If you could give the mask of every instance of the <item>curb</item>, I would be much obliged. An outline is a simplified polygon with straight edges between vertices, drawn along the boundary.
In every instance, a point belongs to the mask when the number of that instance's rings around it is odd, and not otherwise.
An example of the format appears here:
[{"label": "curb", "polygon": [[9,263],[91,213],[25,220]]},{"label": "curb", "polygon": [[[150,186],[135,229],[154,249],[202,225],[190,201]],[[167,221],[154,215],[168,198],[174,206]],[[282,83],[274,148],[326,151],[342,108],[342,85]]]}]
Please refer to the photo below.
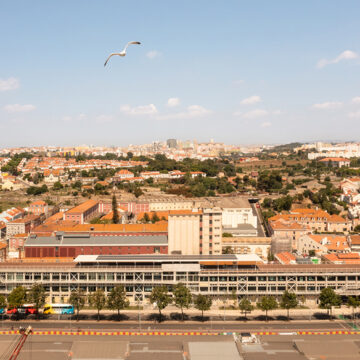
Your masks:
[{"label": "curb", "polygon": [[[33,331],[32,334],[35,335],[60,335],[83,336],[152,336],[228,336],[239,335],[242,333],[236,332],[155,332],[126,332],[94,331]],[[360,335],[360,331],[300,331],[292,333],[270,332],[252,332],[253,335],[263,336],[276,335]],[[7,331],[0,331],[0,335],[15,335],[21,333],[17,330],[11,330]]]}]

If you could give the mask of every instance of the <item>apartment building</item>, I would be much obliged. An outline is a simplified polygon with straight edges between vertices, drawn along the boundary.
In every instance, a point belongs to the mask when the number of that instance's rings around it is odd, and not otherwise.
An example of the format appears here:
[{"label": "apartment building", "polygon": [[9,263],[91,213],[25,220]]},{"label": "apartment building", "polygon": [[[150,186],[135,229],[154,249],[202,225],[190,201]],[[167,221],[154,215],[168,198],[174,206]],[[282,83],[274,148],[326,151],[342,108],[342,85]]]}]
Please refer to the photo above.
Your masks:
[{"label": "apartment building", "polygon": [[306,254],[308,255],[310,251],[314,250],[317,254],[321,255],[329,253],[347,253],[352,252],[346,236],[342,236],[329,234],[317,235],[311,234],[300,237],[297,241],[297,252],[301,255]]},{"label": "apartment building", "polygon": [[284,213],[275,215],[268,220],[270,227],[272,223],[278,221],[282,221],[285,223],[295,222],[307,228],[312,231],[323,232],[343,232],[350,231],[352,226],[351,222],[345,219],[338,215],[331,215],[324,210],[314,209],[295,209],[286,214]]},{"label": "apartment building", "polygon": [[14,220],[8,223],[7,222],[6,231],[6,236],[8,239],[13,236],[17,234],[21,234],[28,233],[34,228],[41,223],[41,219],[39,216],[33,215],[29,215],[23,218]]},{"label": "apartment building", "polygon": [[91,200],[91,199],[87,201],[63,213],[63,220],[68,220],[76,222],[80,224],[83,224],[87,222],[96,217],[99,213],[99,203],[95,200]]},{"label": "apartment building", "polygon": [[257,236],[258,234],[257,227],[258,229],[258,219],[256,214],[253,210],[248,200],[244,198],[238,197],[233,197],[231,198],[223,198],[216,201],[215,204],[217,207],[221,208],[222,212],[222,224],[223,232],[229,233],[235,236]]},{"label": "apartment building", "polygon": [[28,208],[28,212],[33,214],[35,215],[39,215],[43,214],[47,215],[48,211],[49,211],[48,206],[48,204],[44,201],[40,200],[31,203]]}]

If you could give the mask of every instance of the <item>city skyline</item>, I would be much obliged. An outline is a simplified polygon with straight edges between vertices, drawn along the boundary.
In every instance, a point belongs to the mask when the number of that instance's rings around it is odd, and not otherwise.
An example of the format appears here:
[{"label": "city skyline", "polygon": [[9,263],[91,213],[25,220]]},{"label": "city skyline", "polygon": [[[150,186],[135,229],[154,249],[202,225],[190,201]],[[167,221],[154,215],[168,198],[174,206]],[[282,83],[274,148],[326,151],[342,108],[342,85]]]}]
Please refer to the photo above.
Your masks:
[{"label": "city skyline", "polygon": [[[3,34],[0,80],[0,132],[6,134],[2,139],[2,146],[35,145],[71,145],[85,143],[103,146],[148,143],[155,139],[177,138],[206,140],[212,138],[228,144],[269,144],[312,141],[322,139],[350,140],[360,129],[360,96],[358,67],[360,62],[357,40],[360,30],[356,15],[360,5],[353,0],[339,6],[336,1],[322,1],[298,5],[280,1],[272,4],[262,1],[250,4],[230,0],[225,8],[221,3],[210,4],[200,1],[195,4],[188,1],[169,7],[162,1],[153,4],[109,1],[107,5],[80,1],[75,4],[65,1],[61,6],[39,1],[32,4],[22,1],[5,4],[0,28]],[[143,45],[131,49],[125,58],[115,58],[104,70],[103,63],[109,52],[119,50],[128,40],[139,40]]]}]

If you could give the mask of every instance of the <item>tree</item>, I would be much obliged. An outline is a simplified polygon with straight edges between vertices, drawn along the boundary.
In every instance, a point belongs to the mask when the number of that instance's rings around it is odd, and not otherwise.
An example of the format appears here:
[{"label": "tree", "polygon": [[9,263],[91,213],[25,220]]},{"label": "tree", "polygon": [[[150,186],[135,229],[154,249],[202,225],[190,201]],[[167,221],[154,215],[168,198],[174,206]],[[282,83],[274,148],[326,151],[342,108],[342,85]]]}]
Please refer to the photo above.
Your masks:
[{"label": "tree", "polygon": [[148,213],[145,212],[143,216],[143,220],[146,224],[147,223],[150,221],[150,217],[149,217]]},{"label": "tree", "polygon": [[263,311],[265,311],[266,321],[268,320],[268,311],[276,309],[278,306],[278,304],[276,300],[273,296],[263,296],[257,304],[257,307]]},{"label": "tree", "polygon": [[55,182],[53,186],[53,190],[57,191],[58,190],[62,189],[63,188],[63,184],[62,186],[61,182],[57,181],[58,182]]},{"label": "tree", "polygon": [[328,314],[332,317],[332,307],[334,306],[338,306],[341,304],[341,300],[340,296],[338,296],[332,288],[324,288],[323,290],[322,288],[319,298],[319,308],[324,309],[326,309]]},{"label": "tree", "polygon": [[139,196],[143,195],[143,192],[140,187],[136,187],[134,191],[134,194],[136,198],[141,197]]},{"label": "tree", "polygon": [[360,232],[360,225],[356,225],[354,229],[354,232]]},{"label": "tree", "polygon": [[99,322],[100,316],[100,312],[104,307],[106,303],[106,297],[104,291],[101,289],[97,289],[96,291],[89,295],[89,303],[96,308],[98,312],[97,315],[97,319]]},{"label": "tree", "polygon": [[112,209],[113,215],[112,220],[113,224],[118,224],[119,222],[119,217],[117,203],[116,197],[117,196],[113,195],[112,202]]},{"label": "tree", "polygon": [[174,302],[175,306],[176,306],[181,309],[182,317],[182,321],[184,321],[184,316],[183,309],[185,308],[189,308],[192,302],[192,296],[190,291],[186,286],[181,283],[179,283],[173,288]]},{"label": "tree", "polygon": [[85,293],[80,290],[74,290],[76,291],[72,291],[69,299],[69,303],[76,309],[77,313],[77,319],[78,321],[79,311],[84,307],[85,303]]},{"label": "tree", "polygon": [[152,223],[156,223],[156,222],[160,221],[160,219],[155,211],[152,216],[151,221]]},{"label": "tree", "polygon": [[10,309],[17,308],[21,306],[25,303],[26,295],[26,290],[24,287],[20,286],[12,290],[8,297],[8,305]]},{"label": "tree", "polygon": [[289,321],[289,310],[297,307],[298,305],[298,301],[297,297],[295,293],[291,293],[286,290],[283,294],[282,297],[280,305],[281,307],[282,308],[287,310],[287,317]]},{"label": "tree", "polygon": [[254,306],[251,303],[247,298],[242,298],[242,299],[239,304],[239,308],[244,315],[246,320],[246,314],[249,313],[254,310]]},{"label": "tree", "polygon": [[200,294],[200,295],[197,296],[195,300],[195,308],[201,311],[202,313],[202,321],[204,320],[203,315],[204,311],[210,310],[212,303],[212,299],[208,296]]},{"label": "tree", "polygon": [[158,307],[159,313],[159,321],[160,323],[162,317],[161,310],[162,310],[172,302],[171,298],[169,294],[168,293],[168,288],[164,285],[160,286],[154,287],[151,293],[150,298],[150,302]]},{"label": "tree", "polygon": [[46,292],[44,288],[41,284],[34,284],[31,288],[29,292],[29,299],[31,303],[33,303],[38,315],[38,313],[40,308],[44,306],[46,298]]},{"label": "tree", "polygon": [[125,287],[121,285],[113,288],[108,296],[108,307],[113,310],[117,310],[118,314],[118,319],[120,319],[120,310],[122,310],[129,306],[129,301],[126,297],[126,292]]},{"label": "tree", "polygon": [[4,311],[7,306],[7,302],[6,299],[4,295],[0,295],[0,309],[4,309]]},{"label": "tree", "polygon": [[354,321],[355,316],[355,312],[356,308],[360,306],[360,303],[359,299],[355,298],[350,296],[348,299],[347,306],[352,308],[352,316]]}]

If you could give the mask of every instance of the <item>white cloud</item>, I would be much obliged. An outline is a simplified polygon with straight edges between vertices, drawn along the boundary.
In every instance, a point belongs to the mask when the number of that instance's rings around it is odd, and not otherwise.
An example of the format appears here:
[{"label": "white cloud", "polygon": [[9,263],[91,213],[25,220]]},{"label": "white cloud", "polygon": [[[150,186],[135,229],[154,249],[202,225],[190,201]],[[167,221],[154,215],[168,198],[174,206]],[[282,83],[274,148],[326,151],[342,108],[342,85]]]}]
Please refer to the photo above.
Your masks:
[{"label": "white cloud", "polygon": [[251,96],[242,100],[241,103],[241,104],[245,105],[249,105],[254,104],[261,102],[261,97],[256,95],[252,96]]},{"label": "white cloud", "polygon": [[243,118],[249,119],[253,119],[267,116],[269,113],[268,111],[261,109],[256,109],[247,112],[243,114],[242,115]]},{"label": "white cloud", "polygon": [[11,77],[7,79],[0,79],[0,91],[6,91],[13,90],[19,88],[20,84],[18,79]]},{"label": "white cloud", "polygon": [[212,113],[213,112],[199,105],[192,105],[187,107],[186,111],[180,112],[161,115],[157,116],[157,119],[161,120],[182,119],[189,119],[200,118],[204,116],[208,115]]},{"label": "white cloud", "polygon": [[327,65],[331,64],[335,64],[338,63],[343,60],[352,60],[358,58],[359,58],[359,54],[356,53],[350,50],[345,50],[347,51],[343,51],[340,55],[339,54],[336,58],[328,60],[326,59],[320,59],[322,60],[318,61],[317,66],[318,68],[322,68]]},{"label": "white cloud", "polygon": [[232,82],[236,85],[239,85],[244,83],[245,81],[241,79],[237,80],[235,80]]},{"label": "white cloud", "polygon": [[10,104],[5,106],[4,105],[4,110],[9,113],[10,113],[29,112],[35,110],[36,108],[37,107],[31,104],[22,105],[18,104]]},{"label": "white cloud", "polygon": [[120,111],[125,114],[133,116],[136,115],[153,115],[157,113],[158,112],[156,107],[154,104],[151,104],[147,105],[141,105],[136,107],[132,107],[128,105],[125,105],[121,106]]},{"label": "white cloud", "polygon": [[273,124],[271,122],[267,121],[268,122],[263,122],[261,125],[261,127],[269,127]]},{"label": "white cloud", "polygon": [[85,120],[87,117],[87,115],[83,113],[81,113],[76,116],[64,116],[62,119],[62,121],[67,122],[74,121]]},{"label": "white cloud", "polygon": [[354,118],[356,119],[360,118],[360,111],[355,111],[357,112],[352,112],[348,114],[349,119],[350,118]]},{"label": "white cloud", "polygon": [[147,51],[146,55],[149,59],[153,59],[162,55],[161,54],[160,52],[156,50],[153,50],[148,52]]},{"label": "white cloud", "polygon": [[158,112],[156,107],[154,104],[150,104],[148,105],[141,105],[133,107],[132,107],[129,105],[124,105],[120,107],[120,111],[125,114],[130,115],[152,115],[157,113]]},{"label": "white cloud", "polygon": [[97,116],[96,118],[96,122],[99,123],[105,123],[113,121],[113,116],[109,115],[102,114],[102,115]]},{"label": "white cloud", "polygon": [[175,107],[179,105],[180,103],[180,99],[178,98],[169,98],[167,102],[167,106],[170,107]]},{"label": "white cloud", "polygon": [[279,115],[283,114],[283,111],[281,110],[276,110],[272,111],[272,114],[275,115]]},{"label": "white cloud", "polygon": [[356,96],[358,97],[354,97],[352,100],[352,104],[353,103],[359,104],[358,103],[360,104],[360,96]]},{"label": "white cloud", "polygon": [[343,103],[341,102],[325,102],[323,103],[319,103],[312,105],[312,108],[317,109],[336,109],[342,107]]}]

